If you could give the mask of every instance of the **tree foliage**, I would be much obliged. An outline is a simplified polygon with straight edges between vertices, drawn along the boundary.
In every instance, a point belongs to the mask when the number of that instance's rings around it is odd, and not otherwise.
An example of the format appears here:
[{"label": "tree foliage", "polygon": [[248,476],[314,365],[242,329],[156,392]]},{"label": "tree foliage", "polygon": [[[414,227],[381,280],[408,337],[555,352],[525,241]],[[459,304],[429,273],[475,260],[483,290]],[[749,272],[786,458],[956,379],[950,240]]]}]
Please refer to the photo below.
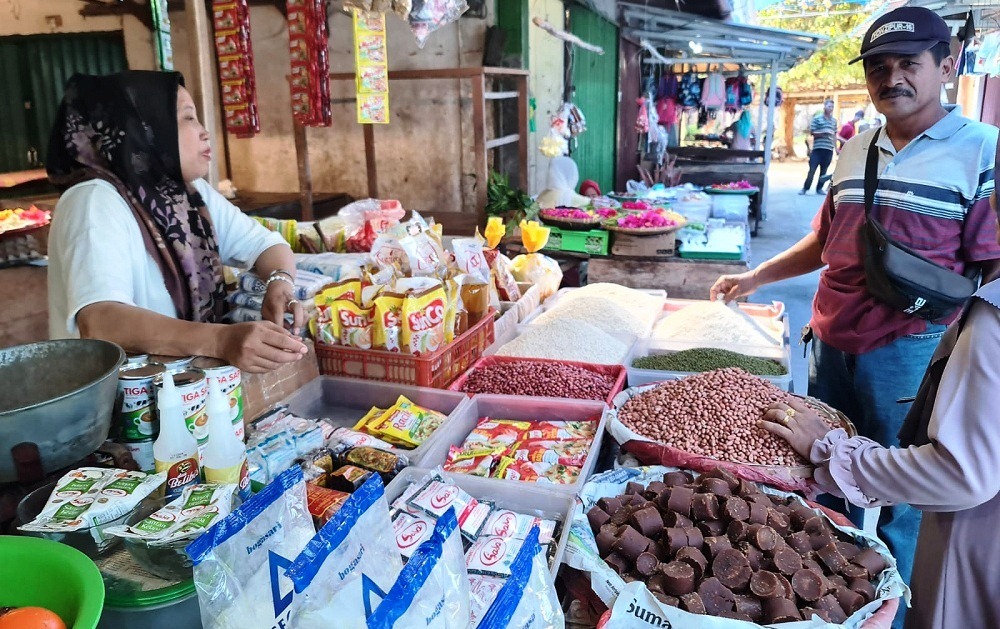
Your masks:
[{"label": "tree foliage", "polygon": [[[861,3],[853,2],[834,2],[830,0],[785,0],[758,12],[758,22],[765,26],[826,36],[830,39],[806,61],[779,75],[779,83],[786,93],[821,90],[856,88],[864,85],[863,71],[860,63],[848,65],[849,61],[858,55],[863,33],[856,32],[869,14]],[[772,19],[776,16],[805,13],[808,17],[787,17],[783,19]]]}]

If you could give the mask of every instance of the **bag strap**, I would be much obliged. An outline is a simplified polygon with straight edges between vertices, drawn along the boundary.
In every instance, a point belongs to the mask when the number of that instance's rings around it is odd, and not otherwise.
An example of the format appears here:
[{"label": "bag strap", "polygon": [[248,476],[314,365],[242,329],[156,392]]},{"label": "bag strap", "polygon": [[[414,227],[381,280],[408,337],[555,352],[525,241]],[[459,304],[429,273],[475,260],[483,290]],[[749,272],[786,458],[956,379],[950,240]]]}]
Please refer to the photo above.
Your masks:
[{"label": "bag strap", "polygon": [[881,132],[879,129],[874,135],[868,149],[864,180],[864,200],[866,219],[872,220],[871,214],[874,202],[874,199],[878,184],[878,171],[879,149],[877,145]]}]

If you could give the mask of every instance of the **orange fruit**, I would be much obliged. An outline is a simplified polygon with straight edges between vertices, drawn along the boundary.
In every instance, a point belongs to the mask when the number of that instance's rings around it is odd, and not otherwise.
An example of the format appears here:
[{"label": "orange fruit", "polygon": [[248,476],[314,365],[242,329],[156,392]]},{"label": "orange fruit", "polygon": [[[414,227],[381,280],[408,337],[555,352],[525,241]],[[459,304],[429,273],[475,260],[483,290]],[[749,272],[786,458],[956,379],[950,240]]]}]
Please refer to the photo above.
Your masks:
[{"label": "orange fruit", "polygon": [[0,629],[66,629],[66,625],[59,616],[47,609],[36,607],[21,607],[0,616]]}]

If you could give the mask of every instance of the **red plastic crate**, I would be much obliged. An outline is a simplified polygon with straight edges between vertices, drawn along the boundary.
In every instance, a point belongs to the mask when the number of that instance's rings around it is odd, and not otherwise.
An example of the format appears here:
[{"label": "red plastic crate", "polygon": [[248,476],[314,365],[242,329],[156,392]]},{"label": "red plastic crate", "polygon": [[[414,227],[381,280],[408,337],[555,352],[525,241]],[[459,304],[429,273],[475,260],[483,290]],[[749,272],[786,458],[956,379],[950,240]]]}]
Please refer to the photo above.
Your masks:
[{"label": "red plastic crate", "polygon": [[494,341],[494,321],[495,311],[491,309],[490,313],[451,343],[426,357],[381,350],[368,350],[349,347],[316,343],[316,353],[321,375],[341,376],[443,389],[447,388],[449,383],[468,369]]},{"label": "red plastic crate", "polygon": [[483,366],[502,363],[558,363],[578,367],[604,375],[612,375],[615,379],[614,384],[606,399],[603,400],[606,405],[611,406],[614,398],[624,387],[627,373],[625,367],[621,365],[603,365],[577,362],[535,358],[512,357],[492,355],[482,357],[469,369],[451,384],[448,388],[455,391],[462,391],[468,377],[474,370]]}]

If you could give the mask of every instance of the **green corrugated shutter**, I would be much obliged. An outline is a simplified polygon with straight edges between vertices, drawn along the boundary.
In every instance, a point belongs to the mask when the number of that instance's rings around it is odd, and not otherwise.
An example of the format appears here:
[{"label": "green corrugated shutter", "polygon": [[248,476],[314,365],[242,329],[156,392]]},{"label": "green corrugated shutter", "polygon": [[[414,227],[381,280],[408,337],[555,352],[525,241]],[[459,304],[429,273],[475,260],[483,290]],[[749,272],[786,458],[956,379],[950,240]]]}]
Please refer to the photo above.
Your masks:
[{"label": "green corrugated shutter", "polygon": [[27,130],[24,102],[24,94],[20,75],[18,47],[15,43],[0,40],[0,94],[0,151],[0,172],[8,172],[28,169],[27,152],[32,143]]},{"label": "green corrugated shutter", "polygon": [[586,41],[603,47],[604,54],[600,55],[578,48],[573,49],[571,97],[586,117],[587,131],[577,138],[571,154],[579,168],[581,180],[592,179],[600,185],[602,192],[607,192],[613,189],[616,159],[618,71],[618,28],[585,7],[575,4],[570,4],[569,31]]},{"label": "green corrugated shutter", "polygon": [[[15,155],[0,148],[0,171],[12,171],[30,168],[26,156],[29,147],[37,148],[39,160],[44,163],[50,131],[62,97],[65,83],[74,73],[105,74],[119,72],[127,68],[122,36],[120,32],[105,33],[87,33],[4,38],[0,43],[0,72],[5,88],[12,85],[17,91],[16,103],[11,103],[14,97],[0,96],[0,120],[19,120],[16,133],[22,140]],[[31,108],[26,110],[24,104],[26,100],[31,102]]]}]

